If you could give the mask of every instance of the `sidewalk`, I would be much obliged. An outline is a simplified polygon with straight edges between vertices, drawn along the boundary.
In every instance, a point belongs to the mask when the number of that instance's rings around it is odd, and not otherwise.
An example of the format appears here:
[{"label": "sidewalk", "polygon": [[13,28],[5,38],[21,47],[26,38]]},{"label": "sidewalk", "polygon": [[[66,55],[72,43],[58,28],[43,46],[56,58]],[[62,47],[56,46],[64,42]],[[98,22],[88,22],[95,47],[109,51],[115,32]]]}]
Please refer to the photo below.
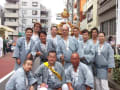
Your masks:
[{"label": "sidewalk", "polygon": [[2,78],[9,73],[14,69],[14,65],[15,61],[12,57],[12,53],[7,53],[6,55],[0,58],[0,80]]},{"label": "sidewalk", "polygon": [[119,85],[114,81],[112,79],[112,74],[109,74],[109,78],[108,82],[109,80],[109,85],[112,89],[113,90],[120,90],[120,85]]}]

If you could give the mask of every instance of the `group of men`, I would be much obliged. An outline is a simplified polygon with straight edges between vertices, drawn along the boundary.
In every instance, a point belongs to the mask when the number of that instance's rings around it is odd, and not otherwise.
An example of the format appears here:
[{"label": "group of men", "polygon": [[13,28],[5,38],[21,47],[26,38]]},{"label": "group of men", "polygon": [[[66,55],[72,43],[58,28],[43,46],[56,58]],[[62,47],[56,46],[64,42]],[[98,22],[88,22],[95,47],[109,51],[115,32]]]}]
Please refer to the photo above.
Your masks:
[{"label": "group of men", "polygon": [[[35,23],[34,26],[33,31],[32,28],[27,28],[25,31],[26,36],[18,39],[15,50],[14,49],[13,57],[16,58],[16,64],[15,68],[16,72],[15,73],[10,79],[6,85],[6,90],[35,90],[33,89],[42,90],[89,90],[93,89],[98,90],[109,90],[108,83],[108,72],[111,72],[111,69],[115,67],[114,60],[114,53],[110,45],[106,42],[105,41],[105,33],[103,32],[98,33],[98,29],[96,28],[91,29],[91,39],[89,39],[89,31],[86,29],[82,31],[82,35],[80,35],[80,32],[78,27],[73,28],[73,36],[69,36],[69,28],[67,25],[63,25],[62,30],[62,35],[57,35],[57,27],[52,25],[51,30],[51,35],[47,35],[46,31],[41,30],[41,24],[39,23]],[[32,66],[36,65],[34,63],[36,59],[36,57],[39,57],[40,61],[40,65],[35,69],[37,70],[32,70]]]}]

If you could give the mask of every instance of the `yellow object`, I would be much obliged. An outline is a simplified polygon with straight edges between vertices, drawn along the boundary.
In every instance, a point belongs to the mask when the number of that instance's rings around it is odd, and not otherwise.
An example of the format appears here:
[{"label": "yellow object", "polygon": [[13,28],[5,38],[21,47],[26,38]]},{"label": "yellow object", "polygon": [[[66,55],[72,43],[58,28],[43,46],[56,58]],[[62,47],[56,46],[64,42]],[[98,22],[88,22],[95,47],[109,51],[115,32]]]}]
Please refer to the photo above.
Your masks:
[{"label": "yellow object", "polygon": [[54,75],[55,74],[56,75],[58,79],[62,81],[62,79],[61,75],[57,72],[50,66],[49,66],[48,62],[45,62],[44,65],[52,71]]}]

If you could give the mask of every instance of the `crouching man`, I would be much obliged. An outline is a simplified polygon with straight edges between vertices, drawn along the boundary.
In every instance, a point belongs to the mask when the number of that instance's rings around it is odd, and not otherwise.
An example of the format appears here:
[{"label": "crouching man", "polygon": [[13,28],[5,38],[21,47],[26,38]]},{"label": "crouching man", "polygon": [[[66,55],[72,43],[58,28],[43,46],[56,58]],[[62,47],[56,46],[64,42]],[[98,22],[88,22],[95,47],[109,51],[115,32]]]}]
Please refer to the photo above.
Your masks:
[{"label": "crouching man", "polygon": [[32,66],[32,60],[27,59],[27,60],[24,61],[23,66],[24,67],[19,68],[13,75],[9,80],[6,85],[6,86],[5,90],[34,90],[33,84],[35,84],[37,80],[34,78],[31,72]]},{"label": "crouching man", "polygon": [[78,54],[79,53],[73,53],[71,56],[71,62],[72,64],[68,69],[66,73],[66,81],[68,86],[69,87],[65,89],[68,90],[91,90],[92,89],[94,85],[93,84],[93,77],[92,73],[88,67],[89,66],[87,66],[84,64],[80,62],[80,58]]},{"label": "crouching man", "polygon": [[64,69],[61,63],[57,62],[56,59],[56,52],[54,51],[50,51],[48,54],[48,62],[45,62],[39,66],[35,73],[35,77],[38,79],[37,86],[38,84],[38,89],[36,90],[63,90],[62,87],[65,82],[65,76]]}]

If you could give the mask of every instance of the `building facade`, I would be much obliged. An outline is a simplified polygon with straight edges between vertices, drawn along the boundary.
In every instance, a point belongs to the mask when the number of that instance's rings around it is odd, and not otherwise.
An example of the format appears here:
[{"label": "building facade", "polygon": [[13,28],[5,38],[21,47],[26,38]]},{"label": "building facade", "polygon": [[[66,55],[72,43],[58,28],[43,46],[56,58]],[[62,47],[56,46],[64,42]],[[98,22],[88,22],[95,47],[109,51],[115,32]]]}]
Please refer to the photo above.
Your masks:
[{"label": "building facade", "polygon": [[110,36],[111,35],[115,35],[116,33],[116,0],[99,0],[98,3],[98,20],[99,22],[98,23],[100,27],[100,30],[105,32],[106,34],[106,35]]},{"label": "building facade", "polygon": [[19,5],[19,30],[22,32],[24,32],[25,28],[30,27],[32,28],[35,22],[40,22],[42,24],[42,28],[47,31],[48,31],[50,19],[49,14],[50,13],[49,10],[47,10],[42,4],[41,6],[41,1],[39,0],[20,0]]},{"label": "building facade", "polygon": [[19,25],[19,4],[18,0],[13,0],[15,1],[10,0],[6,0],[6,2],[4,8],[4,25],[9,27],[15,30],[15,32],[13,33],[8,33],[8,36],[9,34],[12,38],[13,35],[18,35]]},{"label": "building facade", "polygon": [[83,7],[83,14],[84,18],[81,20],[80,24],[80,28],[81,30],[86,29],[88,29],[90,32],[91,28],[96,27],[98,27],[98,22],[97,9],[97,1],[99,0],[86,0],[86,2]]},{"label": "building facade", "polygon": [[32,28],[34,23],[36,22],[40,22],[40,0],[20,0],[19,3],[19,30],[20,32],[24,32],[24,31],[27,27],[31,27]]}]

